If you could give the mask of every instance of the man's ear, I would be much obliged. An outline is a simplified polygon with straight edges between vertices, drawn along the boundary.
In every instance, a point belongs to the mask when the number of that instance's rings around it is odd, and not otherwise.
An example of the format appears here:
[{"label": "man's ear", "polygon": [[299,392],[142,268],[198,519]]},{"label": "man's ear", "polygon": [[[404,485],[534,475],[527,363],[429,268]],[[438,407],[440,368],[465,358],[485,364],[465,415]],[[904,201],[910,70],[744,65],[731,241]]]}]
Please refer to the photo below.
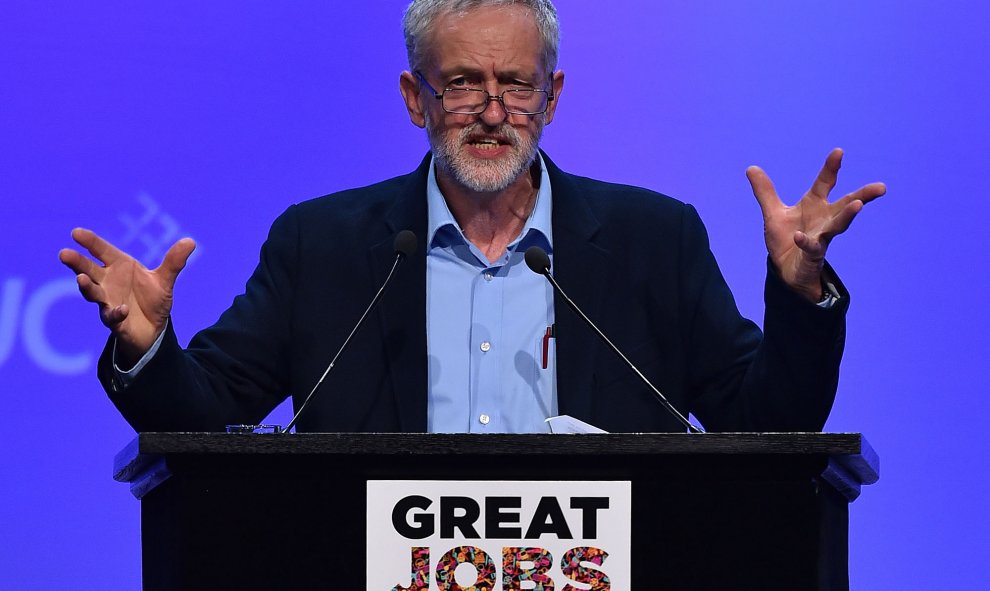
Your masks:
[{"label": "man's ear", "polygon": [[408,71],[404,71],[400,76],[400,90],[408,112],[411,122],[418,127],[425,128],[425,114],[421,100],[420,83],[414,74]]},{"label": "man's ear", "polygon": [[553,90],[554,100],[549,102],[545,116],[545,124],[549,124],[553,120],[554,114],[560,99],[564,83],[564,72],[559,70],[553,74],[551,86]]}]

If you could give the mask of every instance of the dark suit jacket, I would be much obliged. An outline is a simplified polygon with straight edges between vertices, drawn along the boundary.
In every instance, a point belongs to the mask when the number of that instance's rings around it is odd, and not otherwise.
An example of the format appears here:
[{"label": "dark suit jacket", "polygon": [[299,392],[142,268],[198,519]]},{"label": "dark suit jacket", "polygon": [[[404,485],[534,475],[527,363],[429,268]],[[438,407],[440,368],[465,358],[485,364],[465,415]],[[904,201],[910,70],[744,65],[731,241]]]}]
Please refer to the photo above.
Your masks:
[{"label": "dark suit jacket", "polygon": [[[420,249],[400,267],[378,310],[351,342],[298,427],[306,431],[349,432],[425,431],[427,417],[426,282],[425,241],[427,222],[425,191],[429,157],[412,174],[294,205],[275,221],[245,291],[213,326],[195,335],[186,351],[179,346],[170,325],[161,349],[125,391],[115,386],[108,347],[99,365],[100,380],[126,419],[139,431],[222,430],[227,423],[257,423],[291,392],[298,407],[352,327],[391,267],[394,235],[405,228],[416,232]],[[600,182],[563,173],[545,156],[553,193],[554,275],[572,298],[680,410],[694,413],[709,430],[821,430],[828,415],[836,389],[848,295],[843,291],[839,306],[821,310],[790,291],[770,270],[766,284],[766,336],[740,315],[710,251],[705,230],[693,207],[644,189]],[[560,300],[556,304],[559,411],[614,432],[683,431],[637,379]]]}]

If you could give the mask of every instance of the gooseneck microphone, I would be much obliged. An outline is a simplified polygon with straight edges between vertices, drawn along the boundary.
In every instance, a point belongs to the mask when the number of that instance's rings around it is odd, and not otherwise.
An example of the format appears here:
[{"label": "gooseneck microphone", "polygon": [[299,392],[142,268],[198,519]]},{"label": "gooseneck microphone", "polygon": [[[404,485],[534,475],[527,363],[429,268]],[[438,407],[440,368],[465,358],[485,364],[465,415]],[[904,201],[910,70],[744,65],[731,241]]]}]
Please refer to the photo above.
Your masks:
[{"label": "gooseneck microphone", "polygon": [[565,293],[550,273],[551,262],[546,252],[538,246],[532,246],[525,251],[525,260],[527,265],[533,272],[545,276],[556,292],[564,301],[608,346],[650,389],[656,398],[690,433],[704,433],[703,429],[694,425],[668,401],[668,400],[646,377],[605,335]]},{"label": "gooseneck microphone", "polygon": [[352,338],[360,328],[371,311],[381,299],[399,264],[416,251],[417,243],[417,236],[411,230],[402,230],[396,235],[393,243],[395,256],[393,264],[386,278],[370,303],[325,370],[287,426],[280,432],[288,433],[295,424],[321,386]]}]

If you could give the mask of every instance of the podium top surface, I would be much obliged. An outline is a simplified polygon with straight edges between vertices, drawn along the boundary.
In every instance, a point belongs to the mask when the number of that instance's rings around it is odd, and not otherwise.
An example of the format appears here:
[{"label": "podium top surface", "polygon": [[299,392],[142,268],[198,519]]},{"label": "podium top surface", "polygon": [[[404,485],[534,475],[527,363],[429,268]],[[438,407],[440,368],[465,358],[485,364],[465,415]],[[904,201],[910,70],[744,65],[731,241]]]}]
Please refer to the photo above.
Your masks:
[{"label": "podium top surface", "polygon": [[879,479],[879,458],[860,433],[718,433],[568,434],[379,434],[357,433],[247,434],[210,433],[140,433],[114,459],[114,479],[129,483],[151,463],[173,455],[355,455],[368,454],[388,456],[472,454],[477,455],[596,455],[603,456],[678,455],[759,456],[814,455],[827,457],[862,484],[869,484]]}]

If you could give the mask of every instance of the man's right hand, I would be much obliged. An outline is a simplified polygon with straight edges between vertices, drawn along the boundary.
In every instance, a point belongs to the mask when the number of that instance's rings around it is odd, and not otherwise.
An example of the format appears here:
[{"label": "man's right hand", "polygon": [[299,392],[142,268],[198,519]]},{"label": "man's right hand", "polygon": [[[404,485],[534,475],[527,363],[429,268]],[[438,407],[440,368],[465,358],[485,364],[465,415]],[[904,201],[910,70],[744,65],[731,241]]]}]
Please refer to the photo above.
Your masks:
[{"label": "man's right hand", "polygon": [[98,304],[102,321],[116,337],[118,361],[130,368],[149,350],[165,328],[173,302],[173,289],[177,277],[195,248],[195,242],[190,238],[183,238],[171,246],[158,269],[149,270],[134,258],[111,244],[90,230],[77,228],[72,231],[72,238],[103,265],[99,265],[74,249],[62,249],[59,254],[60,261],[76,273],[79,289],[85,299]]}]

